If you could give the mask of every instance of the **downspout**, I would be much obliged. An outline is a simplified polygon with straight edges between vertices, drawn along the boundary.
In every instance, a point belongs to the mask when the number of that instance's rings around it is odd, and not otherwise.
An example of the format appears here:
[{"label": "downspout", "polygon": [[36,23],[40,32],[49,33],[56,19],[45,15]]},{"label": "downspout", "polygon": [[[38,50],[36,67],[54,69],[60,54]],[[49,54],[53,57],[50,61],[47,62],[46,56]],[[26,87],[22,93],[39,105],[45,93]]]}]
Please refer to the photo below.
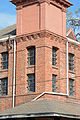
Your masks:
[{"label": "downspout", "polygon": [[13,63],[14,61],[13,65],[14,63],[13,68],[13,109],[15,106],[15,74],[16,70],[15,72],[16,59],[16,39],[14,39],[14,50],[13,55],[14,53],[14,58],[13,58],[14,60]]},{"label": "downspout", "polygon": [[69,86],[68,73],[68,41],[67,39],[66,46],[66,85],[67,95],[69,95]]},{"label": "downspout", "polygon": [[3,41],[9,39],[14,39],[14,44],[13,42],[14,46],[13,44],[14,48],[14,52],[13,50],[14,57],[13,60],[14,58],[13,63],[14,61],[13,66],[13,93],[12,97],[13,101],[12,99],[12,105],[14,109],[15,103],[15,70],[16,60],[15,62],[16,58],[16,38],[15,40],[16,36],[15,34],[15,36],[11,36],[9,37],[11,38],[7,37],[0,39],[0,41]]}]

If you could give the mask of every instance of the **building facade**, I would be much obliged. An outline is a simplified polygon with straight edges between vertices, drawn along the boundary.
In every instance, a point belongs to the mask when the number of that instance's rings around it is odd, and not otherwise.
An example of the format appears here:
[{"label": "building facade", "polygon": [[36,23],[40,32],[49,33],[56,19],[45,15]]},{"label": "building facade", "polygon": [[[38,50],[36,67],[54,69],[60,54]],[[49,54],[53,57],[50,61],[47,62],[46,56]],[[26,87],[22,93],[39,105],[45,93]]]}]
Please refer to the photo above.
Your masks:
[{"label": "building facade", "polygon": [[[24,0],[11,0],[12,3],[16,5],[17,15],[17,24],[4,29],[1,31],[0,48],[0,110],[2,113],[0,115],[1,119],[3,118],[7,119],[7,117],[11,116],[15,119],[17,115],[21,115],[25,114],[25,113],[19,113],[19,108],[22,110],[23,106],[31,106],[32,110],[33,111],[26,111],[26,113],[33,114],[39,114],[38,117],[34,115],[32,119],[51,119],[55,120],[59,119],[63,120],[64,119],[80,119],[80,108],[78,108],[80,104],[80,63],[79,65],[80,59],[80,44],[77,40],[72,30],[70,28],[67,32],[67,37],[66,34],[66,16],[67,8],[71,6],[72,4],[66,0],[30,0],[32,1]],[[45,106],[46,102],[47,103],[49,111],[46,111]],[[27,119],[32,116],[25,115]],[[19,105],[24,105],[17,109],[16,106],[21,106]],[[36,107],[37,104],[38,108],[35,110],[32,109]],[[8,109],[9,111],[4,113],[3,111]],[[14,110],[17,114],[14,118]],[[42,111],[41,113],[37,112],[38,109]],[[29,103],[33,100],[33,105]],[[26,107],[25,109],[27,110],[30,108]],[[11,107],[11,114],[9,110]],[[51,109],[55,107],[55,110]],[[57,113],[52,115],[51,113]],[[23,119],[26,118],[23,115]],[[39,108],[44,105],[44,107]],[[43,118],[41,118],[40,113]],[[58,110],[61,109],[61,111]]]}]

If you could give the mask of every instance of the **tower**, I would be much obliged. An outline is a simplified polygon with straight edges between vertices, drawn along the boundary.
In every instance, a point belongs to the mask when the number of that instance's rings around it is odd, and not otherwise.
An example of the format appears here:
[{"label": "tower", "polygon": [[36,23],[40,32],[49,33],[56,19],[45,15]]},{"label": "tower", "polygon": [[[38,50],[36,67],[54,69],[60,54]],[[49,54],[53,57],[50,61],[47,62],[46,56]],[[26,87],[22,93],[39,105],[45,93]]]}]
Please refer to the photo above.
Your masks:
[{"label": "tower", "polygon": [[27,0],[10,0],[12,3],[16,5],[17,13],[17,35],[25,34],[35,32],[42,30],[48,30],[55,33],[60,35],[66,37],[66,10],[67,12],[66,8],[71,6],[72,4],[66,0],[29,0],[31,1]]},{"label": "tower", "polygon": [[[16,104],[20,104],[20,103],[32,100],[34,98],[41,93],[46,92],[55,92],[62,93],[66,94],[66,80],[65,78],[64,82],[60,81],[56,82],[56,84],[51,80],[57,77],[57,79],[64,78],[66,77],[66,54],[62,54],[63,49],[65,53],[66,49],[66,45],[65,47],[66,39],[66,8],[71,6],[72,4],[66,0],[18,0],[11,0],[12,3],[16,5],[17,13],[17,39],[16,37],[17,45],[17,53],[16,62],[17,60],[16,69],[16,96],[24,94],[24,99],[21,95],[21,97],[16,97]],[[46,95],[42,97],[50,97]],[[22,83],[22,86],[17,85]],[[33,82],[31,83],[30,78]],[[65,89],[62,88],[65,87]],[[61,64],[63,63],[64,65]],[[28,94],[27,96],[25,95]]]}]

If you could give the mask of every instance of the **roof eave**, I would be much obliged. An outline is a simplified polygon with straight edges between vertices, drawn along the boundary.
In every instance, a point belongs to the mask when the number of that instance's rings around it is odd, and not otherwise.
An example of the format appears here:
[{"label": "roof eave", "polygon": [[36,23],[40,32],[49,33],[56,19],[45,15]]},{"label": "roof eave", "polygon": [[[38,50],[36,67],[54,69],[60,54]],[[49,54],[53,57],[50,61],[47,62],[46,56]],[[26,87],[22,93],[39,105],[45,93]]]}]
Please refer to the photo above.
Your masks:
[{"label": "roof eave", "polygon": [[19,115],[21,114],[13,115],[6,115],[0,116],[0,119],[8,119],[15,118],[13,119],[18,118],[29,118],[42,117],[60,117],[67,118],[76,119],[80,119],[80,116],[76,115],[70,115],[59,113],[40,113],[36,114],[25,114]]},{"label": "roof eave", "polygon": [[[56,1],[57,1],[65,5],[67,6],[65,7],[69,7],[73,5],[73,4],[66,0],[55,0]],[[9,1],[11,2],[15,5],[18,3],[20,3],[28,0],[11,0]],[[37,1],[39,2],[39,0],[36,0]],[[51,0],[52,2],[53,0]],[[47,0],[45,0],[45,1],[46,1]],[[30,1],[28,1],[28,2],[29,2]],[[35,1],[35,0],[34,0],[34,1]],[[49,1],[50,1],[50,0],[49,0]]]}]

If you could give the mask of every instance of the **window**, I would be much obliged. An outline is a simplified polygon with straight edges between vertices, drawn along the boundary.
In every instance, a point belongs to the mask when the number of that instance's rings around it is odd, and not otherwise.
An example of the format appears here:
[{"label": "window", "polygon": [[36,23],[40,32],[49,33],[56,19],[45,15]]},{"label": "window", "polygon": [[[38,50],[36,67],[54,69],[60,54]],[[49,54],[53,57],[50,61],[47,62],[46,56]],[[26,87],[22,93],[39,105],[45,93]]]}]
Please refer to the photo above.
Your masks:
[{"label": "window", "polygon": [[31,47],[29,48],[28,49],[28,65],[35,65],[35,47]]},{"label": "window", "polygon": [[8,93],[8,78],[2,78],[4,79],[0,79],[0,96],[7,95]]},{"label": "window", "polygon": [[53,47],[52,52],[52,65],[56,66],[57,62],[57,48]]},{"label": "window", "polygon": [[28,74],[28,78],[27,85],[28,92],[35,92],[35,74]]},{"label": "window", "polygon": [[1,54],[1,69],[8,69],[8,52],[4,52],[2,53]]},{"label": "window", "polygon": [[69,54],[69,70],[73,71],[74,69],[74,55],[70,53]]},{"label": "window", "polygon": [[52,77],[52,91],[55,92],[56,92],[57,88],[57,84],[56,86],[57,81],[56,78],[58,76],[53,74]]},{"label": "window", "polygon": [[69,79],[69,94],[70,96],[74,96],[74,80],[73,79]]}]

